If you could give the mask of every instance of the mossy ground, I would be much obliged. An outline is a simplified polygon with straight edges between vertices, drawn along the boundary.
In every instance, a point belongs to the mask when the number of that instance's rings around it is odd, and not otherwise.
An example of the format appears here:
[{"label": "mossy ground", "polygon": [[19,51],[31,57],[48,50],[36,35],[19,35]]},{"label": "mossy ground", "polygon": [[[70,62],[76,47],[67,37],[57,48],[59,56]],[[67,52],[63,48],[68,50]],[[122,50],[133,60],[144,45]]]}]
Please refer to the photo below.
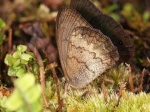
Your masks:
[{"label": "mossy ground", "polygon": [[[123,64],[111,70],[106,73],[102,74],[104,75],[98,78],[86,87],[82,89],[75,89],[71,87],[66,91],[64,89],[64,85],[63,81],[59,81],[59,83],[60,95],[63,102],[63,111],[68,112],[150,112],[150,94],[146,94],[145,92],[141,92],[137,94],[130,92],[130,91],[128,87],[126,87],[121,90],[121,98],[118,106],[119,93],[117,89],[115,88],[119,88],[121,82],[125,82],[128,83],[129,76],[129,72],[127,68]],[[55,84],[52,77],[50,77],[47,82],[46,85],[46,95],[51,107],[50,107],[52,111],[56,111],[58,107],[56,89]],[[113,81],[108,81],[114,83],[110,84],[106,83],[105,90],[106,88],[107,93],[105,97],[107,98],[107,102],[106,100],[100,86],[100,81],[101,81],[105,78],[106,80],[106,77],[109,78],[113,79]]]}]

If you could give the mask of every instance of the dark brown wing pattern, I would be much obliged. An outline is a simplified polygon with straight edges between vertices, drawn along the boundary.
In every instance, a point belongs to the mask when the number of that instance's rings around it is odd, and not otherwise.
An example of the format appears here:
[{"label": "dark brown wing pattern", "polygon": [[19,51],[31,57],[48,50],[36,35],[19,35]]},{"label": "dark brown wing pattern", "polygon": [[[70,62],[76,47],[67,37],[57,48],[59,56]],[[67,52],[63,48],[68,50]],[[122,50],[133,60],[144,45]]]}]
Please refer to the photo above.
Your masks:
[{"label": "dark brown wing pattern", "polygon": [[118,23],[112,18],[104,14],[97,8],[94,5],[90,0],[71,0],[71,7],[78,11],[92,26],[93,27],[100,30],[104,34],[109,37],[115,46],[117,46],[119,54],[120,55],[119,62],[125,62],[129,63],[129,61],[133,58],[134,52],[134,45],[130,39],[130,36],[123,30],[122,26]]}]

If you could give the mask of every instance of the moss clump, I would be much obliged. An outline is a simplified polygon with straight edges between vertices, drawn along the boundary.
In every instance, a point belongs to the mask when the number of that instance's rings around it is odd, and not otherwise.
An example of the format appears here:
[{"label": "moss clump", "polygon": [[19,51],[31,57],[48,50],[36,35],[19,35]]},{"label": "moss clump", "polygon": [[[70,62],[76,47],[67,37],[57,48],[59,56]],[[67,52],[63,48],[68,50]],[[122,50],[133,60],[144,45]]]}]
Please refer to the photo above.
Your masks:
[{"label": "moss clump", "polygon": [[[114,90],[112,89],[108,89],[107,100],[107,102],[105,102],[103,94],[99,91],[99,87],[95,84],[94,83],[91,87],[90,85],[90,90],[88,87],[83,89],[75,89],[71,88],[65,93],[67,93],[65,97],[64,96],[64,87],[61,86],[63,85],[61,81],[59,81],[59,85],[61,97],[63,101],[63,111],[66,112],[108,112],[113,112],[111,111],[120,112],[150,112],[150,94],[147,94],[143,92],[136,94],[130,92],[126,90],[122,90],[122,96],[118,106],[116,106],[118,101],[118,93],[114,92]],[[57,100],[57,96],[55,88],[55,86],[52,76],[47,82],[46,91],[47,99],[48,99],[51,106],[51,110],[54,111],[56,111],[58,107]],[[120,69],[115,69],[124,72],[122,71],[126,70],[121,67]],[[121,73],[120,71],[120,76],[118,77],[121,77]],[[117,82],[121,82],[121,79],[120,81]],[[112,74],[114,73],[112,72],[111,72]]]},{"label": "moss clump", "polygon": [[118,107],[116,108],[116,112],[130,112],[128,111],[133,112],[150,112],[150,94],[145,94],[147,93],[142,92],[139,94],[135,94],[126,92],[123,94],[123,98],[122,98],[120,103]]}]

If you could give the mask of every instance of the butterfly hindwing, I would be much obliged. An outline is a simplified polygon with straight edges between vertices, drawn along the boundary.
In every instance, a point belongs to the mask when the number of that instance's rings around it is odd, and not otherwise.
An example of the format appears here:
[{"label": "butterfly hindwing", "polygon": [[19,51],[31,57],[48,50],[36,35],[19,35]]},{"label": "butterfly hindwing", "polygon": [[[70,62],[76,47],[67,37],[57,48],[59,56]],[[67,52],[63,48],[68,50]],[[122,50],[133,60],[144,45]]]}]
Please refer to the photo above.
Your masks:
[{"label": "butterfly hindwing", "polygon": [[74,29],[70,36],[68,45],[67,56],[66,71],[69,83],[74,87],[79,88],[83,87],[89,83],[105,71],[110,68],[114,66],[118,60],[119,59],[119,55],[117,49],[113,44],[110,39],[98,30],[92,28],[84,27],[78,27]]}]

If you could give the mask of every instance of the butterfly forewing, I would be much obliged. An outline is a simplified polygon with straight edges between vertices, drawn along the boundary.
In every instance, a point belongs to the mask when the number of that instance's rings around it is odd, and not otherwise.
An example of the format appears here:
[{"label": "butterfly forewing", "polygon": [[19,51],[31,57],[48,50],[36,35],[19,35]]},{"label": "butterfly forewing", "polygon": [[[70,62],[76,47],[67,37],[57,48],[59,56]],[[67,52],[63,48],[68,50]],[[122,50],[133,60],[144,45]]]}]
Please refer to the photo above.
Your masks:
[{"label": "butterfly forewing", "polygon": [[93,28],[83,27],[78,27],[76,28],[75,28],[69,38],[67,54],[67,56],[66,71],[69,82],[73,87],[79,88],[83,87],[89,83],[105,71],[115,65],[119,58],[119,55],[116,47],[114,46],[109,38],[101,33],[99,30],[91,29]]},{"label": "butterfly forewing", "polygon": [[130,36],[123,30],[122,26],[118,23],[112,18],[104,14],[97,8],[94,5],[90,0],[71,0],[71,7],[77,10],[94,28],[98,29],[110,38],[115,46],[117,46],[120,57],[119,62],[129,62],[133,56],[134,54],[134,45],[130,39]]},{"label": "butterfly forewing", "polygon": [[68,42],[70,41],[68,41],[72,32],[76,27],[81,26],[91,27],[84,19],[79,13],[72,9],[67,7],[64,7],[60,9],[57,16],[56,21],[57,21],[56,24],[56,30],[57,44],[60,57],[61,64],[64,71],[65,73],[66,71],[66,62],[67,56]]},{"label": "butterfly forewing", "polygon": [[92,2],[88,0],[89,1],[85,0],[71,0],[71,2],[70,6],[75,9],[80,13],[81,13],[81,14],[88,22],[92,22],[95,18],[96,17],[102,14],[104,14],[98,10]]}]

